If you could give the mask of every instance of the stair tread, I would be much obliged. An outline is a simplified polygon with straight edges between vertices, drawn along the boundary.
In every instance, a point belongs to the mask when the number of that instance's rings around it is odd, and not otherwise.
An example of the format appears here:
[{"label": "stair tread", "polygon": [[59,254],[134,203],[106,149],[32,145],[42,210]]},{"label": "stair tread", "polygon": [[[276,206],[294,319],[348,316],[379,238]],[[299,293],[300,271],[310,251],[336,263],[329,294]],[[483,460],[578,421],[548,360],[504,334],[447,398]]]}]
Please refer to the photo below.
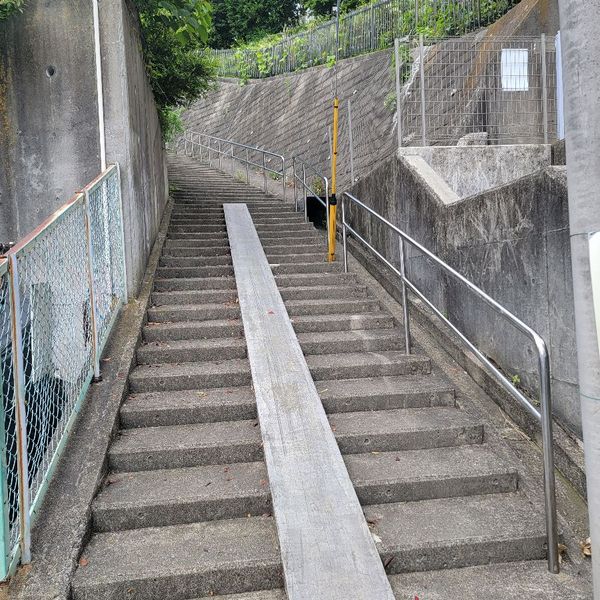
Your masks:
[{"label": "stair tread", "polygon": [[[198,594],[209,595],[215,579],[229,591],[239,592],[251,585],[253,577],[259,577],[258,573],[250,575],[250,571],[262,571],[260,580],[271,579],[274,587],[282,585],[280,557],[274,520],[269,517],[253,517],[241,519],[222,520],[155,528],[150,528],[95,534],[83,553],[83,565],[78,568],[73,581],[74,600],[89,600],[100,597],[99,589],[107,592],[107,597],[188,598]],[[178,596],[171,595],[174,585]]]},{"label": "stair tread", "polygon": [[166,378],[170,377],[200,374],[219,374],[232,372],[247,371],[249,372],[250,368],[248,361],[244,359],[227,359],[220,361],[205,361],[194,363],[186,363],[182,364],[174,363],[163,363],[159,365],[139,365],[135,367],[131,374],[131,379],[137,379],[147,377],[162,377]]},{"label": "stair tread", "polygon": [[400,351],[382,351],[380,352],[365,352],[343,353],[315,355],[310,355],[305,358],[310,368],[314,367],[335,366],[341,366],[345,367],[355,365],[376,365],[402,363],[415,364],[430,363],[429,356],[413,354],[408,355],[404,352]]},{"label": "stair tread", "polygon": [[365,508],[365,514],[372,526],[372,533],[380,539],[376,541],[380,554],[396,551],[404,552],[431,547],[452,546],[457,551],[460,546],[490,540],[499,541],[518,540],[526,538],[539,538],[542,545],[545,541],[545,525],[542,511],[536,507],[521,492],[425,500],[417,502],[407,502],[372,505]]}]

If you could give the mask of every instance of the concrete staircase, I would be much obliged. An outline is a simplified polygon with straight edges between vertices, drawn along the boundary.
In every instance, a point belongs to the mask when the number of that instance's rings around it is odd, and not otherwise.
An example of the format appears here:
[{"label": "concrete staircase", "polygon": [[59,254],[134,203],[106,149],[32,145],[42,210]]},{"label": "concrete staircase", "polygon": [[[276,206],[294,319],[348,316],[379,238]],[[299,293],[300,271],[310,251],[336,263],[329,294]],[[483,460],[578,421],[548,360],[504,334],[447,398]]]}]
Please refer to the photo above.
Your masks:
[{"label": "concrete staircase", "polygon": [[[323,235],[282,202],[189,159],[179,158],[171,163],[170,178],[176,187],[174,207],[135,370],[129,376],[130,393],[120,410],[121,429],[108,455],[109,474],[93,505],[93,533],[72,584],[74,600],[99,600],[120,598],[186,600],[232,594],[239,600],[282,600],[284,583],[261,440],[222,207],[223,202],[247,203],[358,495],[398,599],[411,600],[427,588],[439,594],[419,599],[522,598],[562,598],[551,576],[545,574],[545,528],[542,514],[519,489],[519,473],[486,446],[485,426],[455,406],[453,389],[424,354],[405,355],[402,350],[403,331],[355,274],[343,274],[340,263],[326,264]],[[493,582],[502,587],[502,594],[494,593]]]}]

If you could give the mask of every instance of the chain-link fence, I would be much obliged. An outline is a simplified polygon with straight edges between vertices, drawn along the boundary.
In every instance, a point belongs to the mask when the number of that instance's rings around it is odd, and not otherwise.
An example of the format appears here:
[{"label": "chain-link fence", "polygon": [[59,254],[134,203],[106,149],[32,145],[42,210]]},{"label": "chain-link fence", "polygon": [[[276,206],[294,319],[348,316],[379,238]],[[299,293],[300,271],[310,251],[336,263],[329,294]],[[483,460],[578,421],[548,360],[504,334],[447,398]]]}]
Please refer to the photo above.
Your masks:
[{"label": "chain-link fence", "polygon": [[94,373],[98,374],[100,354],[120,307],[126,298],[121,196],[118,166],[112,166],[100,177],[10,250],[0,265],[0,376],[4,428],[0,472],[2,500],[2,530],[0,553],[1,577],[5,578],[16,565],[19,557],[26,563],[30,557],[30,531],[32,518],[39,509],[44,493]]},{"label": "chain-link fence", "polygon": [[452,145],[470,134],[471,139],[461,142],[491,144],[545,143],[557,138],[557,84],[556,53],[554,38],[547,39],[543,36],[500,38],[487,36],[429,41],[417,38],[405,39],[400,46],[401,77],[400,118],[402,145]]},{"label": "chain-link fence", "polygon": [[[341,16],[339,24],[339,58],[345,58],[393,46],[393,38],[423,33],[429,37],[442,37],[462,35],[493,23],[515,5],[520,0],[385,0],[358,9]],[[334,61],[336,54],[336,21],[332,20],[293,35],[285,36],[278,42],[261,48],[240,48],[214,50],[213,54],[218,62],[218,74],[223,77],[256,78],[272,76]]]}]

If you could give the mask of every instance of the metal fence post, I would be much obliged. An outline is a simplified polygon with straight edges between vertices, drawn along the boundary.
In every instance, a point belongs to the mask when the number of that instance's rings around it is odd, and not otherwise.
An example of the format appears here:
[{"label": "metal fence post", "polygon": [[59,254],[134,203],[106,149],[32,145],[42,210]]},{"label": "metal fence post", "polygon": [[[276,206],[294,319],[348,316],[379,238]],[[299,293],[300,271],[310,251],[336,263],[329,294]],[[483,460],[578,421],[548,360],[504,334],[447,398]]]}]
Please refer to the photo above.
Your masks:
[{"label": "metal fence post", "polygon": [[120,229],[122,252],[123,283],[123,299],[122,297],[123,304],[127,304],[129,296],[128,294],[129,290],[127,274],[128,273],[126,252],[125,231],[125,214],[121,184],[121,176],[119,163],[116,163],[117,190],[119,197],[118,202],[120,213],[121,228]]},{"label": "metal fence post", "polygon": [[293,187],[294,199],[295,211],[298,212],[298,208],[297,187],[296,162],[296,161],[295,157],[292,157],[292,169]]},{"label": "metal fence post", "polygon": [[346,216],[345,213],[345,195],[342,195],[342,229],[343,251],[343,256],[344,272],[348,274],[347,244]]},{"label": "metal fence post", "polygon": [[557,137],[560,141],[565,138],[564,129],[564,97],[563,82],[562,59],[561,37],[560,30],[556,36],[555,40],[556,60],[556,97]]},{"label": "metal fence post", "polygon": [[542,74],[541,72],[542,80],[542,111],[544,144],[548,144],[548,100],[547,77],[547,63],[546,40],[546,36],[543,32],[541,35],[541,64]]},{"label": "metal fence post", "polygon": [[218,148],[217,152],[218,152],[219,169],[222,170],[222,155],[221,151],[222,151],[221,145],[221,141],[219,139],[218,144]]},{"label": "metal fence post", "polygon": [[92,344],[92,355],[94,367],[94,382],[101,382],[100,365],[99,340],[97,322],[97,314],[96,297],[94,277],[94,253],[91,235],[91,219],[89,201],[89,191],[86,190],[84,197],[85,213],[85,230],[87,249],[87,272],[90,298],[90,305]]},{"label": "metal fence post", "polygon": [[234,147],[232,143],[231,145],[231,171],[232,177],[233,177],[235,173],[234,160]]},{"label": "metal fence post", "polygon": [[266,193],[268,188],[267,185],[267,175],[265,157],[264,151],[262,154],[262,162],[263,176],[264,186],[264,190]]},{"label": "metal fence post", "polygon": [[13,355],[13,375],[15,402],[15,416],[19,493],[19,510],[21,563],[26,564],[31,561],[31,540],[30,493],[27,442],[27,425],[25,403],[25,381],[23,344],[21,324],[21,303],[17,257],[11,253],[9,261],[11,311],[11,332]]},{"label": "metal fence post", "polygon": [[305,222],[309,222],[308,221],[307,194],[306,181],[306,170],[304,162],[303,164],[303,179],[304,201],[304,210]]},{"label": "metal fence post", "polygon": [[397,122],[397,128],[398,148],[402,147],[402,124],[401,101],[400,63],[399,38],[394,38],[394,45],[395,69],[396,108]]},{"label": "metal fence post", "polygon": [[351,185],[354,185],[355,180],[354,171],[354,153],[353,142],[352,119],[351,100],[349,99],[347,103],[348,107],[348,113],[349,147],[350,163]]},{"label": "metal fence post", "polygon": [[283,196],[283,201],[285,202],[287,198],[286,195],[286,165],[285,158],[283,158],[282,161],[282,176]]},{"label": "metal fence post", "polygon": [[403,313],[405,340],[405,350],[406,354],[411,354],[411,346],[410,325],[408,301],[407,294],[406,279],[405,256],[404,240],[401,236],[399,242],[400,265],[401,279],[402,279],[401,288]]},{"label": "metal fence post", "polygon": [[246,149],[246,182],[248,185],[249,181],[249,151],[247,147]]},{"label": "metal fence post", "polygon": [[426,147],[426,111],[425,88],[424,58],[424,41],[423,34],[419,34],[420,72],[421,101],[421,123],[422,145]]}]

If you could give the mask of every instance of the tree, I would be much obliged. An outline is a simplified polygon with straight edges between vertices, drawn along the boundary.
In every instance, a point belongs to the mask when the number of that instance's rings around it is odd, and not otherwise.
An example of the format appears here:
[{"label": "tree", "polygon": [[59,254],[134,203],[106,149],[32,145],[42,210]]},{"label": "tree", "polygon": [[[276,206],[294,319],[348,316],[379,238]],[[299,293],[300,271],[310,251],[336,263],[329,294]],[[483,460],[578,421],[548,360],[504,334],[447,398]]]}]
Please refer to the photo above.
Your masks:
[{"label": "tree", "polygon": [[139,11],[143,38],[143,48],[150,82],[158,108],[164,137],[168,139],[180,128],[177,108],[188,104],[210,88],[215,78],[216,68],[214,61],[206,52],[205,48],[211,23],[211,7],[208,0],[135,0]]},{"label": "tree", "polygon": [[[336,5],[336,0],[304,0],[303,4],[305,9],[307,9],[312,15],[334,17],[334,8]],[[369,0],[342,0],[340,10],[341,13],[345,13],[358,7],[369,3]]]},{"label": "tree", "polygon": [[221,48],[230,47],[236,43],[242,43],[252,41],[269,34],[281,32],[285,27],[296,24],[301,8],[300,4],[294,0],[213,0],[213,28],[210,39],[210,45],[215,48]]}]

